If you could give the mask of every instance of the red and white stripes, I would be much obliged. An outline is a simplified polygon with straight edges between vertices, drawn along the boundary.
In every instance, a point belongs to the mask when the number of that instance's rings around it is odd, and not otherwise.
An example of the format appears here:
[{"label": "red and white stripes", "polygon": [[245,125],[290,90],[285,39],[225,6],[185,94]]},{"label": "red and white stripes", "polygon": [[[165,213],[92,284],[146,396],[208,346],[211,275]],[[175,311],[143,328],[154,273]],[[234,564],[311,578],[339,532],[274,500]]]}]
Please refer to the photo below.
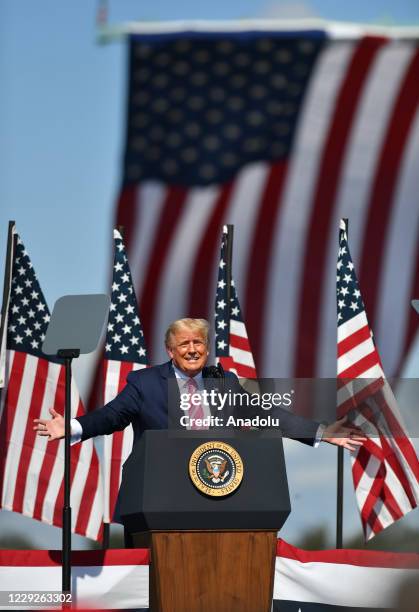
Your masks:
[{"label": "red and white stripes", "polygon": [[[62,526],[64,455],[64,441],[47,442],[46,438],[37,436],[33,428],[33,418],[51,418],[48,411],[51,407],[62,414],[65,394],[65,376],[63,366],[18,351],[8,351],[6,388],[2,395],[2,414],[0,434],[3,450],[0,468],[1,507],[11,510],[56,526]],[[103,506],[98,458],[92,440],[71,448],[71,486],[72,528],[75,533],[97,539],[101,536]],[[72,416],[83,414],[83,407],[76,387],[73,381],[72,386]]]},{"label": "red and white stripes", "polygon": [[351,421],[366,432],[368,439],[360,449],[351,454],[352,470],[355,492],[366,539],[369,539],[416,507],[419,502],[419,462],[413,446],[404,428],[396,401],[382,369],[379,356],[373,341],[365,312],[364,311],[338,327],[338,409],[340,417],[348,413]]},{"label": "red and white stripes", "polygon": [[319,609],[322,605],[329,610],[354,609],[398,609],[401,602],[401,596],[407,585],[416,583],[419,576],[419,555],[415,553],[398,553],[364,550],[328,550],[306,551],[295,547],[282,540],[278,539],[274,586],[274,611],[276,602],[282,607],[281,602],[295,602],[295,609],[310,608],[310,603]]},{"label": "red and white stripes", "polygon": [[[104,503],[104,523],[111,523],[113,518],[117,498],[122,476],[122,466],[132,449],[133,439],[133,434],[132,427],[130,426],[121,431],[115,432],[111,435],[104,437],[103,463]],[[143,368],[144,366],[127,362],[111,360],[104,360],[103,364],[104,386],[104,402],[105,404],[115,398],[118,393],[122,390],[126,383],[126,377],[131,371]]]},{"label": "red and white stripes", "polygon": [[229,357],[220,357],[219,360],[225,370],[235,372],[239,378],[256,378],[257,376],[255,365],[244,322],[230,319],[230,337]]},{"label": "red and white stripes", "polygon": [[[419,289],[418,240],[419,204],[414,196],[419,138],[418,99],[418,50],[415,41],[379,37],[369,37],[350,40],[331,39],[319,57],[308,88],[290,160],[273,164],[258,162],[243,168],[231,183],[203,188],[166,187],[153,181],[124,190],[118,207],[117,222],[129,228],[126,240],[147,343],[155,363],[165,358],[161,333],[172,320],[184,316],[212,316],[212,303],[215,292],[219,240],[224,223],[235,224],[233,275],[259,373],[264,376],[334,376],[334,300],[336,229],[340,217],[350,218],[353,258],[360,260],[359,279],[387,373],[397,373],[413,337],[415,322],[408,303]],[[395,274],[402,264],[404,275]]]}]

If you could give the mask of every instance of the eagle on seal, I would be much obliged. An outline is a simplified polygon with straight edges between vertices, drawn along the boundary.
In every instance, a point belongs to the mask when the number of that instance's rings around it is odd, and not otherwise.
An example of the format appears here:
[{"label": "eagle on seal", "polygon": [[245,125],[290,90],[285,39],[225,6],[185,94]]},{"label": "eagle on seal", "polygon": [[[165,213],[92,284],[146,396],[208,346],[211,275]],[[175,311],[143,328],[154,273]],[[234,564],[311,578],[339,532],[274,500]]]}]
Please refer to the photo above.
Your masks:
[{"label": "eagle on seal", "polygon": [[228,476],[228,472],[224,475],[223,475],[227,464],[227,460],[219,461],[214,461],[210,462],[209,460],[205,458],[205,461],[208,472],[210,473],[212,482],[217,483],[224,480],[224,478]]}]

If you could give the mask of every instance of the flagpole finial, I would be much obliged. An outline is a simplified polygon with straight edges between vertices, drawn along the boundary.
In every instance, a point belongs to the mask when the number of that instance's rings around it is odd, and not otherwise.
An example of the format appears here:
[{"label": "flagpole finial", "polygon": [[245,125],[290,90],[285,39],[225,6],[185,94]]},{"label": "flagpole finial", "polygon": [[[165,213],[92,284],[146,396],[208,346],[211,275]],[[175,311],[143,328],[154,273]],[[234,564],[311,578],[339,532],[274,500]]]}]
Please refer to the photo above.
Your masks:
[{"label": "flagpole finial", "polygon": [[96,25],[99,27],[106,26],[108,21],[108,4],[107,0],[99,0],[96,15]]}]

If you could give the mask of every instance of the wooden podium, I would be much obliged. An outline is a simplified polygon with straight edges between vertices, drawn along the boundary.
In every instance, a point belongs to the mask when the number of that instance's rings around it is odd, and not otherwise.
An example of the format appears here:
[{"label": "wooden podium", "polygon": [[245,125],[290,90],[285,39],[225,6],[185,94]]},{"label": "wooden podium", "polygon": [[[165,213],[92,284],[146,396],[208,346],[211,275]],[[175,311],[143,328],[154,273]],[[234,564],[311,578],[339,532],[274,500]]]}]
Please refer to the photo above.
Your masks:
[{"label": "wooden podium", "polygon": [[[268,433],[252,432],[201,432],[188,435],[164,431],[146,431],[134,449],[124,466],[120,497],[121,518],[135,548],[150,545],[151,552],[150,575],[150,609],[154,612],[266,612],[271,611],[276,550],[277,533],[289,514],[290,506],[281,438]],[[194,487],[188,469],[190,458],[196,448],[210,441],[220,441],[232,446],[239,454],[243,462],[243,478],[239,487],[227,497],[209,497]]]}]

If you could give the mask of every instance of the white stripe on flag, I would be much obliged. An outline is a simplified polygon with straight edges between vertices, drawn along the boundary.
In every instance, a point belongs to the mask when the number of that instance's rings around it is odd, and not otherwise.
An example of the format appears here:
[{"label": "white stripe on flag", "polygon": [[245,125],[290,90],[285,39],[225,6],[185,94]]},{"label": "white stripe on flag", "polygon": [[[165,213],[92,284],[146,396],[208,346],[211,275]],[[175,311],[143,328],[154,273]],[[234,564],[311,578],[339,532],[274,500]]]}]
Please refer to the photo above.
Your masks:
[{"label": "white stripe on flag", "polygon": [[151,263],[153,242],[157,231],[157,225],[163,205],[166,191],[164,187],[158,183],[149,181],[142,186],[137,192],[136,208],[138,213],[135,221],[134,234],[135,238],[130,250],[130,266],[133,282],[135,286],[137,297],[142,295],[143,286],[146,273]]},{"label": "white stripe on flag", "polygon": [[282,377],[294,375],[295,343],[298,321],[301,285],[304,262],[304,250],[301,245],[305,244],[308,230],[308,220],[312,211],[312,198],[319,171],[320,157],[318,152],[323,150],[330,120],[340,86],[353,52],[353,43],[336,43],[328,48],[320,55],[305,96],[305,101],[293,149],[285,190],[281,213],[278,217],[271,267],[272,273],[267,300],[267,315],[264,322],[265,327],[263,335],[266,345],[265,360],[261,367],[265,377],[278,377],[278,365],[280,365]]},{"label": "white stripe on flag", "polygon": [[[5,380],[8,381],[10,376],[10,372],[12,367],[15,353],[15,351],[7,351],[7,354],[8,358],[6,359],[5,370]],[[5,391],[1,391],[0,396],[0,419],[1,419],[3,412],[5,404],[7,394],[5,389]]]},{"label": "white stripe on flag", "polygon": [[385,461],[386,477],[386,483],[391,491],[398,505],[404,514],[410,511],[412,508],[410,501],[404,489],[400,486],[400,482],[388,461]]},{"label": "white stripe on flag", "polygon": [[[381,461],[377,459],[374,455],[369,455],[369,459],[356,488],[356,497],[359,508],[362,509],[371,491],[371,484],[375,479],[381,466]],[[382,446],[376,438],[374,441],[378,446]],[[357,458],[351,455],[352,464]]]},{"label": "white stripe on flag", "polygon": [[[82,607],[100,609],[129,609],[148,608],[149,604],[148,583],[149,569],[148,565],[132,565],[77,566],[71,568],[73,600],[77,600],[77,608]],[[61,591],[62,575],[62,570],[60,566],[38,566],[32,567],[0,566],[0,584],[3,590],[10,592],[33,591]],[[19,609],[32,609],[36,610],[51,609],[51,606],[39,607],[19,605]],[[17,610],[16,605],[6,606],[1,609],[12,610]]]},{"label": "white stripe on flag", "polygon": [[230,319],[230,332],[233,334],[243,338],[247,338],[247,334],[245,324],[241,321]]},{"label": "white stripe on flag", "polygon": [[15,491],[16,478],[18,473],[20,452],[22,447],[23,439],[26,429],[33,388],[35,383],[36,367],[39,360],[33,356],[27,355],[25,359],[22,379],[20,387],[25,389],[25,393],[19,393],[14,418],[8,452],[5,465],[3,494],[2,501],[2,506],[7,509],[12,510]]},{"label": "white stripe on flag", "polygon": [[[32,516],[35,508],[36,494],[38,483],[39,474],[44,458],[44,454],[49,441],[44,437],[36,436],[34,443],[34,449],[31,456],[28,473],[28,479],[24,498],[23,513],[28,516]],[[49,409],[52,405],[51,398],[55,397],[58,380],[60,371],[60,367],[55,364],[49,364],[48,371],[47,380],[40,413],[42,418],[49,419],[50,417]]]},{"label": "white stripe on flag", "polygon": [[104,519],[103,514],[104,510],[103,487],[101,477],[100,467],[99,465],[98,475],[98,479],[91,511],[88,524],[86,530],[86,535],[92,538],[96,538],[102,526]]},{"label": "white stripe on flag", "polygon": [[[188,195],[179,225],[169,252],[166,259],[166,263],[162,275],[154,281],[159,284],[159,295],[157,301],[158,307],[153,318],[153,346],[157,351],[157,355],[153,350],[153,356],[160,361],[167,359],[164,347],[163,334],[173,319],[189,316],[188,309],[189,296],[195,290],[191,285],[192,273],[205,230],[206,226],[213,211],[214,204],[218,197],[220,191],[215,187],[190,190]],[[188,249],[188,257],[185,258],[185,244]]]},{"label": "white stripe on flag", "polygon": [[373,339],[369,338],[361,343],[357,345],[352,349],[348,351],[338,358],[337,363],[337,372],[343,372],[350,367],[359,360],[375,352],[375,348],[372,340]]},{"label": "white stripe on flag", "polygon": [[418,569],[408,569],[373,567],[365,567],[340,563],[330,563],[312,562],[302,563],[293,559],[278,557],[276,561],[274,589],[274,600],[284,600],[340,606],[367,608],[390,608],[395,605],[399,596],[399,591],[404,581],[419,576]]},{"label": "white stripe on flag", "polygon": [[[121,362],[113,360],[106,360],[106,383],[104,386],[104,404],[106,404],[115,398],[119,391],[120,374],[121,366]],[[109,438],[107,435],[105,439]]]},{"label": "white stripe on flag", "polygon": [[[339,194],[339,219],[349,216],[349,238],[352,258],[354,262],[358,261],[365,238],[364,234],[369,204],[371,185],[393,107],[398,94],[403,73],[412,56],[412,50],[409,46],[391,43],[379,50],[367,82],[360,102],[360,106],[355,118],[345,164],[345,172]],[[331,258],[336,265],[336,234]]]},{"label": "white stripe on flag", "polygon": [[235,363],[248,366],[254,368],[254,363],[251,352],[247,351],[233,347],[230,347],[230,355],[233,359]]},{"label": "white stripe on flag", "polygon": [[[380,498],[378,498],[374,506],[374,511],[379,519],[381,524],[383,530],[384,529],[394,523],[394,519],[383,500]],[[373,537],[374,534],[371,530],[370,537]],[[407,511],[411,510],[410,504]]]},{"label": "white stripe on flag", "polygon": [[82,443],[78,462],[77,462],[70,494],[70,498],[72,510],[72,525],[74,530],[76,523],[82,502],[83,502],[84,486],[88,478],[91,465],[91,461],[94,448],[92,439],[89,444]]},{"label": "white stripe on flag", "polygon": [[[389,225],[391,232],[384,251],[378,307],[379,315],[377,319],[376,334],[379,341],[380,352],[385,358],[383,363],[385,371],[394,373],[398,364],[399,356],[403,349],[408,318],[403,316],[394,316],[394,312],[401,312],[409,304],[415,266],[411,264],[416,260],[416,251],[419,240],[419,207],[411,205],[417,199],[417,173],[419,154],[419,110],[410,132],[409,141],[404,154],[404,161],[398,184],[396,196],[396,205],[392,208],[391,219]],[[403,249],[404,257],[403,273],[401,273],[398,255]],[[395,279],[397,279],[397,290],[395,290]]]},{"label": "white stripe on flag", "polygon": [[[252,255],[250,246],[253,239],[253,233],[259,209],[257,204],[260,200],[266,186],[269,167],[265,162],[251,164],[239,173],[235,181],[230,203],[224,223],[233,225],[241,230],[234,233],[233,242],[234,256],[233,265],[234,273],[233,277],[238,295],[244,297],[247,283],[247,272]],[[211,295],[215,295],[215,291],[211,291]]]},{"label": "white stripe on flag", "polygon": [[[365,311],[363,311],[345,323],[339,325],[338,330],[338,342],[341,342],[363,327],[368,326],[368,321],[366,316]],[[336,302],[335,307],[336,309]],[[336,292],[336,286],[335,289]]]}]

